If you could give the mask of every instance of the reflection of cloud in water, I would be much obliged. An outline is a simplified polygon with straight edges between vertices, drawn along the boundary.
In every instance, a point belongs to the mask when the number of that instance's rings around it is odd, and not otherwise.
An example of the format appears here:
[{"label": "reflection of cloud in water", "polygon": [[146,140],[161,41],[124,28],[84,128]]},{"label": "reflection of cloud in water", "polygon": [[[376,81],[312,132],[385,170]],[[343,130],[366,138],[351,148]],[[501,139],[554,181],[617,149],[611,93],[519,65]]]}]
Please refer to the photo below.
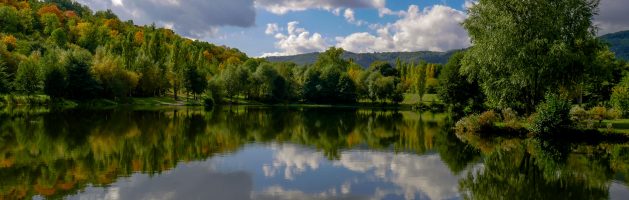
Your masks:
[{"label": "reflection of cloud in water", "polygon": [[628,195],[629,197],[629,187],[620,182],[614,181],[610,184],[610,194],[609,196],[611,200],[620,199],[625,199]]},{"label": "reflection of cloud in water", "polygon": [[[459,177],[452,174],[447,166],[441,160],[439,156],[435,154],[422,156],[407,154],[396,154],[384,152],[350,151],[341,154],[340,160],[331,162],[333,166],[342,167],[355,172],[370,174],[375,177],[380,181],[392,183],[398,186],[401,190],[379,190],[374,193],[374,197],[390,195],[402,195],[407,199],[415,199],[428,196],[427,197],[431,199],[450,199],[459,197],[458,190],[458,183]],[[290,180],[294,179],[294,175],[305,172],[309,169],[316,170],[319,166],[328,162],[322,154],[313,150],[285,144],[280,146],[274,146],[276,150],[272,166],[266,165],[262,168],[266,176],[274,176],[275,172],[285,166],[285,178]],[[348,182],[339,187],[342,193],[350,193],[351,186]],[[460,174],[468,174],[464,172]]]},{"label": "reflection of cloud in water", "polygon": [[320,165],[325,159],[322,153],[318,152],[308,149],[299,147],[295,145],[289,145],[285,144],[283,145],[273,146],[272,148],[276,149],[272,166],[267,165],[263,166],[263,170],[266,176],[275,176],[276,172],[282,167],[284,167],[284,178],[288,180],[293,180],[295,175],[297,175],[309,169],[314,170],[318,169]]},{"label": "reflection of cloud in water", "polygon": [[135,174],[128,178],[120,178],[117,183],[108,188],[100,188],[88,187],[84,193],[79,196],[71,196],[67,199],[110,199],[114,200],[119,199],[149,200],[156,199],[249,199],[253,186],[251,175],[243,172],[225,173],[214,172],[208,169],[205,163],[191,163],[177,166],[174,170],[153,177],[143,174]]},{"label": "reflection of cloud in water", "polygon": [[252,193],[253,199],[260,200],[322,200],[329,200],[327,199],[336,200],[345,200],[362,199],[366,199],[363,197],[352,196],[346,195],[341,195],[337,193],[336,189],[332,189],[316,194],[308,194],[298,190],[289,190],[285,189],[280,186],[272,186],[259,193]]}]

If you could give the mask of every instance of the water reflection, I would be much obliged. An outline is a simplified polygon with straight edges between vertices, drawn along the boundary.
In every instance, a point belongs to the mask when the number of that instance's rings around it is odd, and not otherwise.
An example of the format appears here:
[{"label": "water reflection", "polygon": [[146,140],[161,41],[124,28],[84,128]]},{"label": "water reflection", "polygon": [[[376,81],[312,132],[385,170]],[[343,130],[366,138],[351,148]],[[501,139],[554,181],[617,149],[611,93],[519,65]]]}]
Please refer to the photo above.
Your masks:
[{"label": "water reflection", "polygon": [[48,198],[91,199],[380,199],[553,199],[627,199],[626,175],[629,170],[629,145],[606,142],[595,144],[565,144],[517,138],[484,138],[452,134],[446,114],[346,109],[303,109],[244,107],[230,107],[206,111],[201,109],[182,108],[50,111],[45,109],[4,110],[0,115],[0,199]]}]

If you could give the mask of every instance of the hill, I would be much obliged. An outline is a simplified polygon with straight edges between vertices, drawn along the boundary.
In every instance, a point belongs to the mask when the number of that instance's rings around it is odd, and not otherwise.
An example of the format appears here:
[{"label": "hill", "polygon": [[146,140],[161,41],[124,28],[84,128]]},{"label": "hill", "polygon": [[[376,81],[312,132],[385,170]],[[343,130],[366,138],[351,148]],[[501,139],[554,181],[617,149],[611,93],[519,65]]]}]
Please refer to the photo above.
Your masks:
[{"label": "hill", "polygon": [[[372,53],[361,53],[345,52],[343,56],[346,59],[352,59],[357,63],[364,67],[368,67],[372,62],[380,60],[389,62],[393,65],[398,57],[405,62],[412,62],[417,63],[421,60],[431,63],[445,64],[451,55],[458,50],[454,50],[456,51],[442,52],[421,51],[415,52],[394,52]],[[616,54],[617,58],[629,61],[629,30],[608,34],[599,37],[610,45],[610,49]],[[271,62],[293,62],[300,65],[311,64],[315,62],[320,53],[316,53],[299,54],[301,55],[284,56],[268,57],[267,60]]]},{"label": "hill", "polygon": [[[430,63],[434,63],[445,64],[451,55],[457,51],[441,52],[420,51],[416,52],[392,52],[370,53],[362,53],[344,52],[343,58],[352,60],[364,67],[368,67],[373,61],[386,61],[392,64],[395,64],[397,58],[405,62],[412,62],[417,63],[423,60]],[[293,62],[300,65],[311,64],[315,62],[320,53],[307,53],[309,54],[304,54],[289,56],[268,57],[267,60],[271,62]]]},{"label": "hill", "polygon": [[600,37],[601,39],[605,41],[610,45],[610,49],[616,54],[617,58],[629,61],[629,30],[625,30],[627,31],[623,31],[604,35]]}]

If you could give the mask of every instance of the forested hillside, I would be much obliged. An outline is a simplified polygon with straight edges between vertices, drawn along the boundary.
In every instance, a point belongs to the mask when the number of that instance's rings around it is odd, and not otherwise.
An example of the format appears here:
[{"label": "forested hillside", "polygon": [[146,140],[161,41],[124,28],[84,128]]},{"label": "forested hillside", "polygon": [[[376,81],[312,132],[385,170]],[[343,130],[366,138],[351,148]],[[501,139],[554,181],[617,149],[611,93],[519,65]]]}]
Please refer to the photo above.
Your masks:
[{"label": "forested hillside", "polygon": [[131,21],[121,21],[110,11],[93,12],[88,8],[70,0],[23,1],[11,0],[1,0],[0,5],[0,85],[0,91],[33,94],[42,91],[53,97],[64,97],[74,99],[110,98],[129,96],[150,96],[163,95],[169,90],[176,95],[184,88],[189,92],[201,94],[206,81],[196,81],[217,73],[227,65],[242,63],[247,59],[246,55],[236,49],[216,46],[205,42],[195,41],[178,36],[173,31],[152,26],[137,26]]},{"label": "forested hillside", "polygon": [[[447,63],[448,59],[457,51],[441,52],[420,51],[418,52],[392,52],[370,53],[363,53],[343,52],[343,58],[345,59],[352,60],[361,66],[365,67],[369,67],[372,62],[379,61],[385,61],[391,64],[395,64],[398,58],[404,62],[413,63],[419,63],[420,61],[424,61],[430,63],[443,64]],[[266,59],[272,62],[293,62],[302,65],[311,64],[315,63],[320,53],[310,53],[306,54],[287,56],[268,57]]]},{"label": "forested hillside", "polygon": [[600,37],[602,39],[610,45],[610,49],[616,54],[617,58],[625,60],[629,60],[629,30],[625,31],[623,31],[615,33],[608,34]]},{"label": "forested hillside", "polygon": [[[194,41],[177,35],[172,30],[151,26],[139,26],[130,21],[122,21],[110,11],[93,12],[88,8],[70,0],[21,1],[11,0],[0,0],[0,94],[25,95],[45,94],[54,99],[67,99],[81,101],[104,98],[115,100],[133,97],[171,97],[176,100],[185,94],[186,98],[203,96],[205,100],[214,103],[225,100],[243,99],[264,102],[354,103],[362,99],[384,102],[401,103],[404,92],[418,92],[423,94],[436,88],[440,66],[423,62],[410,63],[397,61],[395,66],[386,62],[372,62],[376,59],[391,61],[393,55],[382,53],[380,57],[366,60],[358,57],[348,60],[341,57],[343,50],[334,48],[318,55],[313,65],[299,66],[293,63],[270,63],[264,59],[249,58],[237,49],[216,46],[203,41]],[[366,69],[352,60],[361,60],[371,62],[370,68]],[[438,58],[440,54],[423,53]]]}]

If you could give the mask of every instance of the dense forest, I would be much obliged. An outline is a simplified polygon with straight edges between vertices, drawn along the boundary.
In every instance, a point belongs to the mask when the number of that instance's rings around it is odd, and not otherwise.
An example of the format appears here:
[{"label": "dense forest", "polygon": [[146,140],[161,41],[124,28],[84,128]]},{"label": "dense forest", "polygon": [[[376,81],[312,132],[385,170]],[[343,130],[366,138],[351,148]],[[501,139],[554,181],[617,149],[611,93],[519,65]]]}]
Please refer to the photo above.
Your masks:
[{"label": "dense forest", "polygon": [[137,26],[131,21],[122,21],[110,11],[94,11],[71,0],[26,1],[4,0],[0,3],[0,39],[0,93],[31,95],[44,93],[54,99],[64,98],[81,101],[95,99],[122,99],[130,97],[171,97],[177,100],[183,95],[196,99],[201,96],[214,102],[235,98],[252,100],[268,103],[293,102],[324,103],[354,103],[362,99],[366,100],[397,103],[402,101],[404,92],[423,92],[435,89],[439,66],[423,62],[414,64],[398,62],[395,67],[385,62],[374,62],[368,70],[353,62],[342,59],[343,49],[332,48],[320,55],[315,64],[302,66],[291,63],[270,63],[263,59],[251,58],[236,49],[217,46],[201,41],[194,41],[177,35],[172,30],[151,26]]}]

